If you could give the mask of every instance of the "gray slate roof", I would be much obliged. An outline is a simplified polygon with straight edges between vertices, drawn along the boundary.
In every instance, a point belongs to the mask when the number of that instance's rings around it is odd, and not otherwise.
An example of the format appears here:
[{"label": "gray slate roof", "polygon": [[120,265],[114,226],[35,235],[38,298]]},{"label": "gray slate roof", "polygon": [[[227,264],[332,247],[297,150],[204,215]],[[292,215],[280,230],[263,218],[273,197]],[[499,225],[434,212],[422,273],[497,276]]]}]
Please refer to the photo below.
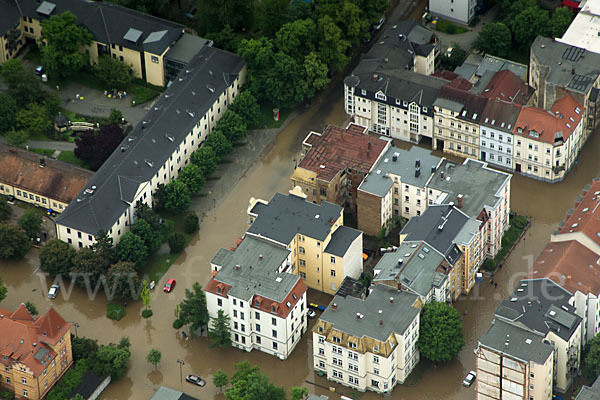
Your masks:
[{"label": "gray slate roof", "polygon": [[[389,191],[393,184],[392,178],[385,175],[389,173],[400,176],[403,183],[405,183],[424,188],[431,175],[432,170],[438,166],[443,159],[432,155],[431,151],[415,146],[407,150],[391,147],[383,154],[363,181],[359,187],[360,190],[377,195],[382,197]],[[415,176],[416,164],[416,160],[420,160],[420,173],[418,177]],[[398,154],[397,161],[393,161],[394,154]]]},{"label": "gray slate roof", "polygon": [[345,226],[339,226],[333,234],[330,241],[325,249],[325,253],[331,254],[340,257],[344,257],[350,246],[362,233],[362,232],[352,228]]},{"label": "gray slate roof", "polygon": [[581,390],[575,399],[576,400],[600,400],[600,375],[591,386],[583,386]]},{"label": "gray slate roof", "polygon": [[[442,203],[456,202],[459,194],[463,194],[463,206],[460,210],[471,217],[476,218],[485,206],[494,207],[502,198],[496,195],[499,189],[511,178],[510,174],[488,168],[486,163],[471,159],[466,159],[464,163],[457,165],[449,161],[444,160],[438,171],[432,178],[429,183],[428,187],[437,189],[448,194]],[[444,171],[444,179],[442,179],[440,171]]]},{"label": "gray slate roof", "polygon": [[267,205],[257,203],[250,212],[259,215],[249,228],[247,233],[268,238],[286,245],[290,243],[297,233],[319,240],[324,240],[331,230],[332,222],[338,219],[342,211],[341,207],[333,203],[325,202],[320,205],[309,202],[302,198],[291,194],[285,195],[277,192]]},{"label": "gray slate roof", "polygon": [[450,265],[454,265],[460,257],[462,253],[457,245],[468,244],[476,235],[479,228],[479,223],[466,215],[457,208],[450,205],[430,205],[422,215],[411,218],[401,231],[399,235],[407,235],[403,242],[415,243],[416,242],[424,242],[436,250],[443,255]]},{"label": "gray slate roof", "polygon": [[550,67],[550,71],[545,80],[561,87],[565,87],[572,91],[585,94],[591,89],[593,83],[600,73],[600,54],[595,53],[579,48],[555,41],[549,38],[538,36],[531,46],[531,50],[541,65]]},{"label": "gray slate roof", "polygon": [[501,100],[494,99],[488,101],[484,110],[482,117],[481,125],[491,127],[502,130],[508,133],[512,134],[512,130],[518,117],[521,108],[513,103],[511,103]]},{"label": "gray slate roof", "polygon": [[[336,296],[319,318],[334,325],[335,329],[356,337],[368,337],[385,342],[392,333],[403,334],[420,311],[417,307],[413,306],[418,296],[383,285],[375,285],[365,301],[351,296],[344,297]],[[357,313],[361,313],[364,317],[360,319],[355,318]],[[333,303],[337,304],[337,310],[332,309]],[[394,297],[394,302],[390,304],[390,297]],[[383,325],[379,324],[380,319],[384,321]]]},{"label": "gray slate roof", "polygon": [[509,298],[500,303],[495,312],[496,317],[515,324],[520,324],[528,329],[546,335],[550,330],[567,342],[583,319],[575,314],[574,308],[569,303],[571,294],[548,278],[542,279],[522,280]]},{"label": "gray slate roof", "polygon": [[421,296],[426,297],[434,287],[440,288],[448,277],[442,272],[437,271],[445,258],[437,252],[432,250],[431,247],[423,243],[410,243],[402,242],[397,251],[384,254],[374,269],[381,271],[374,277],[373,282],[386,281],[393,280],[401,284],[403,288],[407,288]]},{"label": "gray slate roof", "polygon": [[228,294],[247,301],[251,299],[255,294],[281,303],[286,296],[301,278],[297,275],[285,272],[276,272],[289,255],[290,251],[267,241],[250,236],[246,236],[235,251],[225,250],[226,254],[218,261],[214,258],[210,262],[222,267],[214,279],[232,286]]},{"label": "gray slate roof", "polygon": [[187,395],[179,391],[170,388],[165,386],[160,386],[156,391],[150,400],[199,400],[195,398]]},{"label": "gray slate roof", "polygon": [[479,339],[479,344],[505,354],[517,359],[527,362],[532,361],[543,365],[553,352],[553,347],[548,343],[544,343],[544,337],[526,330],[499,320],[495,319],[490,329],[483,335]]},{"label": "gray slate roof", "polygon": [[[244,63],[242,58],[226,51],[210,47],[204,47],[194,58],[190,64],[161,96],[139,124],[135,126],[127,137],[89,181],[87,185],[57,219],[57,223],[94,235],[100,230],[108,231],[128,206],[126,201],[131,200],[140,182],[149,182],[192,129],[196,123],[235,79],[243,67]],[[86,196],[84,190],[92,186],[98,187],[93,196]],[[214,87],[214,93],[208,89],[207,85]]]},{"label": "gray slate roof", "polygon": [[195,54],[197,54],[205,45],[212,46],[212,41],[204,38],[186,33],[184,33],[174,45],[170,47],[170,48],[165,55],[166,58],[171,59],[186,64],[190,62]]}]

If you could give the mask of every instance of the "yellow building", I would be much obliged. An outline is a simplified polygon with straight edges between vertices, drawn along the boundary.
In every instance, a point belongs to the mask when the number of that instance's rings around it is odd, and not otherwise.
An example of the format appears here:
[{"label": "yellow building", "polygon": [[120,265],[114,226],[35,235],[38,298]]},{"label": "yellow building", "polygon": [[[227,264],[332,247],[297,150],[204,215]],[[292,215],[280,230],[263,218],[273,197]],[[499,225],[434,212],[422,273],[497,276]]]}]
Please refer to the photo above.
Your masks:
[{"label": "yellow building", "polygon": [[23,303],[13,312],[8,310],[0,309],[0,357],[1,368],[0,373],[0,389],[13,392],[17,398],[24,397],[35,400],[44,398],[54,385],[70,367],[73,361],[70,330],[71,324],[67,322],[52,308],[44,315],[34,318],[27,310]]},{"label": "yellow building", "polygon": [[288,196],[278,193],[268,202],[251,198],[248,210],[250,226],[245,234],[266,239],[290,250],[291,258],[292,272],[301,276],[308,287],[334,295],[346,276],[358,278],[362,271],[362,232],[343,226],[343,210],[340,206],[326,202],[319,205],[307,201],[300,188],[296,187]]}]

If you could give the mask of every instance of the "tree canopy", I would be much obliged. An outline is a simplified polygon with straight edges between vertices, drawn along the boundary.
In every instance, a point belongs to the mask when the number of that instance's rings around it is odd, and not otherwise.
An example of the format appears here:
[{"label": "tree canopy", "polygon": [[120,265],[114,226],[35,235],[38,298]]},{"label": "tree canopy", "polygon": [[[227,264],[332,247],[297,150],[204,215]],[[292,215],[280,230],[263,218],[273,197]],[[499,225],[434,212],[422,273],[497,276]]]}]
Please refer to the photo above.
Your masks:
[{"label": "tree canopy", "polygon": [[237,96],[230,106],[229,109],[242,117],[243,121],[245,121],[246,125],[251,128],[256,127],[260,120],[260,107],[256,99],[249,90],[245,90],[237,95]]},{"label": "tree canopy", "polygon": [[[98,62],[93,68],[94,74],[101,80],[106,83],[109,88],[126,89],[134,77],[134,71],[131,66],[107,55],[99,57]],[[112,121],[114,122],[121,122],[120,121]]]},{"label": "tree canopy", "polygon": [[58,239],[51,239],[44,245],[40,251],[40,268],[51,275],[67,275],[73,268],[73,259],[76,253],[75,249],[68,244]]},{"label": "tree canopy", "polygon": [[218,123],[218,129],[222,131],[226,138],[232,143],[238,142],[246,136],[246,124],[242,116],[237,114],[232,109],[228,109],[221,118]]},{"label": "tree canopy", "polygon": [[3,280],[0,276],[0,302],[1,302],[6,298],[8,290],[4,284]]},{"label": "tree canopy", "polygon": [[212,146],[205,145],[201,147],[192,154],[190,161],[198,166],[201,170],[204,176],[204,177],[208,177],[216,171],[217,165],[218,160],[215,151]]},{"label": "tree canopy", "polygon": [[185,299],[180,303],[179,310],[179,317],[178,319],[182,321],[184,325],[190,325],[190,330],[192,333],[207,326],[209,319],[206,302],[206,297],[201,285],[196,281],[192,286],[192,290],[185,288]]},{"label": "tree canopy", "polygon": [[146,357],[146,360],[150,363],[154,365],[155,369],[156,369],[162,358],[162,355],[160,351],[156,349],[152,348],[149,352]]},{"label": "tree canopy", "polygon": [[164,206],[166,210],[173,211],[185,211],[189,206],[191,202],[190,193],[187,185],[182,181],[178,179],[175,179],[165,186],[165,197],[166,195]]},{"label": "tree canopy", "polygon": [[130,231],[125,233],[117,244],[116,247],[117,256],[120,261],[126,261],[131,262],[135,265],[136,269],[140,269],[144,265],[149,254],[149,252],[142,238],[141,238]]},{"label": "tree canopy", "polygon": [[485,25],[479,33],[473,45],[480,52],[493,55],[500,57],[507,57],[510,51],[512,44],[511,32],[507,26],[501,22],[496,22]]},{"label": "tree canopy", "polygon": [[5,61],[0,68],[0,75],[8,87],[8,94],[16,101],[18,106],[21,107],[31,103],[40,102],[44,97],[39,81],[32,72],[24,68],[20,59],[16,58]]},{"label": "tree canopy", "polygon": [[37,103],[29,103],[26,107],[19,110],[16,115],[16,119],[17,127],[32,135],[39,136],[43,136],[50,132],[52,128],[52,117],[44,105]]},{"label": "tree canopy", "polygon": [[232,145],[222,132],[218,129],[215,129],[213,132],[207,135],[206,145],[211,146],[215,152],[217,158],[221,159],[227,155],[230,154],[233,148]]},{"label": "tree canopy", "polygon": [[190,194],[195,194],[200,192],[205,182],[205,178],[201,169],[197,165],[193,163],[189,163],[183,167],[177,179],[184,183],[187,187]]},{"label": "tree canopy", "polygon": [[209,329],[208,334],[210,339],[212,343],[211,346],[217,346],[223,348],[230,347],[232,343],[231,337],[230,322],[230,317],[226,314],[220,309],[219,309],[217,317],[211,319],[212,326]]},{"label": "tree canopy", "polygon": [[589,348],[588,352],[583,361],[582,374],[588,381],[593,382],[600,374],[600,335],[596,335],[588,344]]},{"label": "tree canopy", "polygon": [[12,210],[4,197],[0,197],[0,222],[6,221],[10,218],[12,214]]},{"label": "tree canopy", "polygon": [[31,246],[30,240],[24,230],[16,225],[0,224],[0,259],[19,259],[25,256],[25,255]]},{"label": "tree canopy", "polygon": [[99,169],[125,137],[123,130],[119,124],[109,124],[101,127],[98,132],[90,131],[84,132],[80,134],[76,142],[76,147],[74,151],[75,156],[81,160],[89,164],[91,169],[95,171]]},{"label": "tree canopy", "polygon": [[15,127],[16,122],[17,102],[13,97],[6,93],[2,92],[0,95],[0,133],[4,133]]},{"label": "tree canopy", "polygon": [[424,306],[420,319],[420,330],[417,345],[421,355],[434,362],[446,362],[451,360],[457,356],[464,344],[462,328],[462,322],[458,313],[454,307],[441,302],[432,302]]},{"label": "tree canopy", "polygon": [[30,238],[35,238],[40,230],[42,222],[42,218],[40,214],[35,210],[31,208],[28,208],[18,221],[19,225],[26,233]]},{"label": "tree canopy", "polygon": [[90,365],[96,375],[111,375],[112,380],[116,381],[125,374],[131,354],[127,341],[122,341],[117,345],[112,344],[100,346],[96,353],[93,354],[90,358]]},{"label": "tree canopy", "polygon": [[284,388],[276,386],[271,382],[265,374],[261,373],[259,367],[250,365],[246,359],[245,361],[235,364],[236,371],[230,379],[231,387],[225,393],[226,400],[286,400],[286,395]]}]

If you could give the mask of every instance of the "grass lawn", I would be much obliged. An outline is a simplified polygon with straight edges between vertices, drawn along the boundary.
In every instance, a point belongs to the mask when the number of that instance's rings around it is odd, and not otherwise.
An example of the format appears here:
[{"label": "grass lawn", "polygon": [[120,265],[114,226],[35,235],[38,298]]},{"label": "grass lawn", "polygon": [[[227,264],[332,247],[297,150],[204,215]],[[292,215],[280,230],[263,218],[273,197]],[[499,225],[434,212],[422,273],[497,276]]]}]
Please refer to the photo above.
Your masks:
[{"label": "grass lawn", "polygon": [[61,151],[58,157],[59,160],[78,166],[82,168],[89,169],[89,165],[76,157],[74,154],[74,151]]},{"label": "grass lawn", "polygon": [[147,102],[159,96],[161,92],[153,88],[136,84],[131,84],[129,88],[129,93],[132,98],[132,105],[136,106]]},{"label": "grass lawn", "polygon": [[54,150],[48,149],[30,148],[29,147],[29,151],[39,154],[44,155],[48,157],[50,157],[54,154]]},{"label": "grass lawn", "polygon": [[281,109],[279,121],[275,121],[273,118],[273,110],[274,106],[270,105],[266,105],[262,104],[260,110],[261,118],[259,122],[256,126],[251,126],[247,128],[251,130],[254,129],[264,129],[266,124],[266,128],[279,128],[285,121],[288,117],[291,112],[291,109]]},{"label": "grass lawn", "polygon": [[52,141],[51,137],[50,139],[46,134],[38,134],[40,133],[35,134],[29,133],[29,140],[46,141]]},{"label": "grass lawn", "polygon": [[107,317],[111,319],[117,320],[117,321],[124,317],[125,313],[125,308],[121,305],[114,304],[112,303],[107,303]]},{"label": "grass lawn", "polygon": [[468,32],[468,29],[462,26],[456,25],[449,21],[447,20],[441,19],[437,22],[436,26],[436,30],[450,34],[459,34],[463,33]]},{"label": "grass lawn", "polygon": [[[178,258],[179,254],[174,254],[170,253],[166,254],[161,254],[159,255],[155,253],[149,257],[145,266],[141,268],[139,275],[143,277],[147,274],[149,281],[158,281],[169,269],[175,260]],[[184,249],[188,245],[192,238],[192,235],[185,234],[186,240]],[[176,224],[177,227],[177,221]]]}]

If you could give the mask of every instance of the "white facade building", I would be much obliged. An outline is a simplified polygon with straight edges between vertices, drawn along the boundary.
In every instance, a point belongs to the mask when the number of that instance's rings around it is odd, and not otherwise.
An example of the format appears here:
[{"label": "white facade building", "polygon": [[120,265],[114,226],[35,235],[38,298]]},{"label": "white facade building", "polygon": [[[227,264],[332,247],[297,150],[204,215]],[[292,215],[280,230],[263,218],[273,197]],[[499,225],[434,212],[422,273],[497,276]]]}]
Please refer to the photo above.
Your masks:
[{"label": "white facade building", "polygon": [[433,17],[437,17],[465,25],[469,24],[475,15],[475,9],[477,5],[477,0],[429,0],[429,11]]},{"label": "white facade building", "polygon": [[480,126],[480,160],[486,162],[495,167],[509,170],[513,170],[514,166],[514,136],[512,132],[520,110],[518,105],[500,100],[489,100],[482,116],[482,120]]}]

